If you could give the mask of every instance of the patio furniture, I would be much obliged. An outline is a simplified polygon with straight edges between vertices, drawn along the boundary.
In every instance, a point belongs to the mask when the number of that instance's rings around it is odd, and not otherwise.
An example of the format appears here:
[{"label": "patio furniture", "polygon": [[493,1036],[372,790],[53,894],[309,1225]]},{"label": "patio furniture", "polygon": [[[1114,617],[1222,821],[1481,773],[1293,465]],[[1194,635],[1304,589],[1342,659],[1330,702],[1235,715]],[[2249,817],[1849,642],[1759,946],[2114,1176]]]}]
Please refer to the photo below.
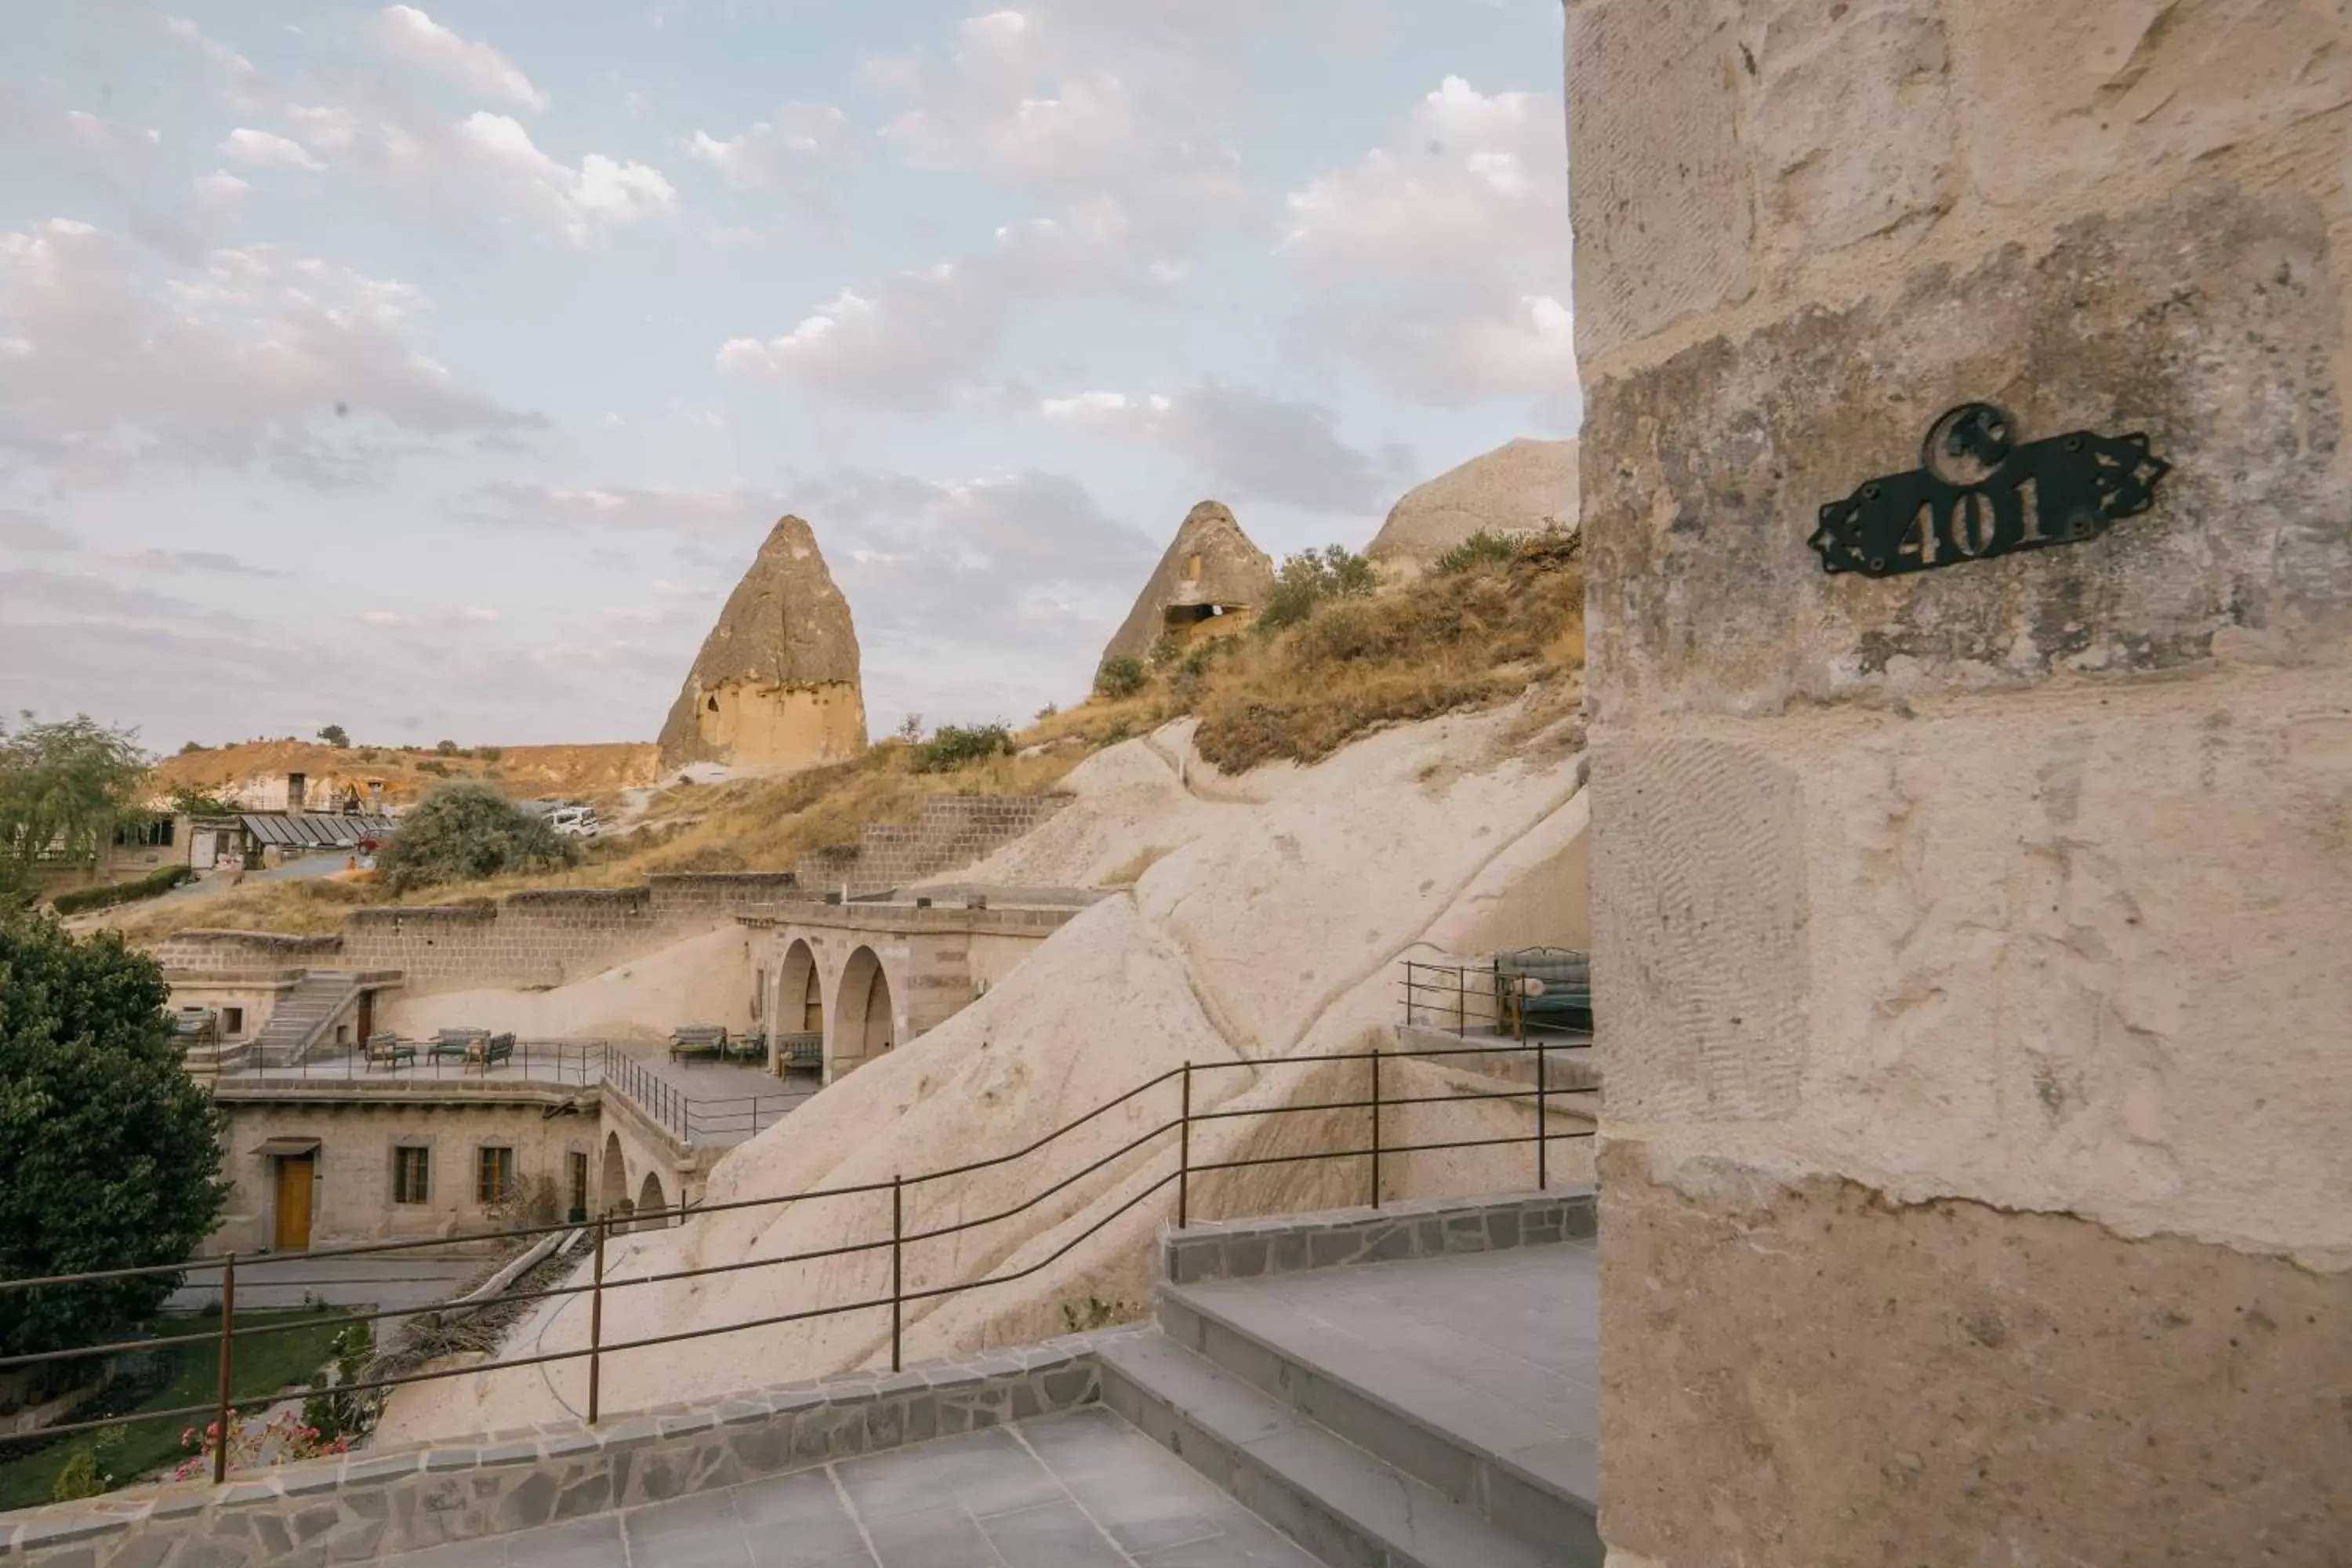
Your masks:
[{"label": "patio furniture", "polygon": [[1529,1026],[1585,1030],[1592,1028],[1590,954],[1566,949],[1544,947],[1496,954],[1495,966],[1497,1018],[1506,1031],[1522,1037]]},{"label": "patio furniture", "polygon": [[474,1059],[478,1046],[489,1038],[488,1031],[476,1028],[450,1027],[438,1030],[427,1048],[428,1060],[454,1059],[462,1062]]},{"label": "patio furniture", "polygon": [[468,1061],[486,1068],[509,1060],[512,1058],[515,1048],[515,1037],[510,1032],[487,1036],[481,1042],[478,1051],[469,1053]]},{"label": "patio furniture", "polygon": [[724,1060],[730,1034],[724,1026],[706,1025],[679,1026],[672,1033],[669,1053],[672,1061],[687,1061],[698,1059]]},{"label": "patio furniture", "polygon": [[722,1043],[721,1055],[723,1060],[765,1066],[769,1056],[769,1045],[764,1030],[752,1029]]},{"label": "patio furniture", "polygon": [[805,1068],[822,1071],[824,1040],[821,1032],[780,1032],[773,1041],[774,1059],[780,1069]]},{"label": "patio furniture", "polygon": [[200,1006],[183,1006],[173,1016],[172,1026],[174,1040],[184,1047],[217,1045],[219,1037],[219,1015],[215,1009]]},{"label": "patio furniture", "polygon": [[386,1031],[370,1035],[364,1043],[365,1063],[372,1068],[379,1066],[393,1068],[415,1061],[417,1053],[415,1044],[399,1038],[395,1034]]}]

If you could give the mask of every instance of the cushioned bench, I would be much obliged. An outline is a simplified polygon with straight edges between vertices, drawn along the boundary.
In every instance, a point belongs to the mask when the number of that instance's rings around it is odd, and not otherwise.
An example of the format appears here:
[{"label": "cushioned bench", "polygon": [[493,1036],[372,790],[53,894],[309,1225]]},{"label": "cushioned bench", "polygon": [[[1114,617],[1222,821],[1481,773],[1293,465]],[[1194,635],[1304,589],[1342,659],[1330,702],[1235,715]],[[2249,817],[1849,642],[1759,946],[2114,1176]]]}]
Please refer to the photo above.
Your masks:
[{"label": "cushioned bench", "polygon": [[672,1060],[709,1059],[724,1060],[729,1042],[729,1032],[723,1026],[681,1026],[673,1031],[669,1052]]},{"label": "cushioned bench", "polygon": [[403,1040],[392,1032],[378,1032],[368,1037],[365,1043],[365,1060],[370,1067],[382,1066],[394,1067],[415,1060],[417,1053],[414,1043]]},{"label": "cushioned bench", "polygon": [[1566,949],[1538,948],[1495,955],[1495,968],[1497,1016],[1507,1032],[1522,1035],[1528,1026],[1591,1029],[1591,963],[1589,954]]},{"label": "cushioned bench", "polygon": [[823,1036],[819,1031],[781,1033],[774,1038],[775,1061],[780,1068],[803,1068],[821,1069],[823,1065]]},{"label": "cushioned bench", "polygon": [[489,1037],[488,1030],[457,1027],[439,1029],[426,1048],[427,1058],[436,1061],[446,1059],[467,1060],[472,1056],[478,1042],[487,1041]]}]

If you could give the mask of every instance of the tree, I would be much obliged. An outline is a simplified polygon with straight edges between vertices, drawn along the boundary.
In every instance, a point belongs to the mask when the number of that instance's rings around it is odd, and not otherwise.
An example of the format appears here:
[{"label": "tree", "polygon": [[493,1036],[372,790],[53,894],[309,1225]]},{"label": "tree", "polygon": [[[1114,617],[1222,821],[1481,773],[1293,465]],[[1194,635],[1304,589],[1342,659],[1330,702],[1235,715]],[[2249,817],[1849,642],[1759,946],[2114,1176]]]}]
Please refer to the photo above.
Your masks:
[{"label": "tree", "polygon": [[[168,993],[159,963],[109,931],[76,939],[49,916],[21,913],[0,920],[0,1280],[180,1262],[213,1232],[226,1204],[221,1121],[202,1087],[186,1072],[164,1011]],[[179,1281],[166,1275],[0,1292],[0,1354],[32,1353],[113,1339],[155,1311]]]},{"label": "tree", "polygon": [[43,724],[27,711],[13,735],[0,729],[0,909],[27,901],[37,888],[36,868],[45,858],[93,868],[110,843],[117,820],[131,810],[147,763],[132,731],[109,729],[85,716]]},{"label": "tree", "polygon": [[317,731],[317,739],[334,748],[342,749],[347,748],[352,744],[348,733],[341,725],[331,723]]},{"label": "tree", "polygon": [[1256,624],[1261,631],[1273,631],[1303,621],[1328,600],[1369,595],[1378,586],[1378,571],[1367,558],[1335,543],[1319,551],[1310,550],[1286,557],[1276,584],[1267,593]]},{"label": "tree", "polygon": [[576,864],[581,851],[576,841],[556,833],[545,818],[514,805],[493,787],[475,783],[457,783],[440,787],[401,819],[376,861],[384,883],[395,893],[442,883],[478,879],[509,873],[563,868]]},{"label": "tree", "polygon": [[240,807],[205,787],[182,784],[173,786],[168,795],[169,809],[175,815],[196,816],[232,816],[239,815]]}]

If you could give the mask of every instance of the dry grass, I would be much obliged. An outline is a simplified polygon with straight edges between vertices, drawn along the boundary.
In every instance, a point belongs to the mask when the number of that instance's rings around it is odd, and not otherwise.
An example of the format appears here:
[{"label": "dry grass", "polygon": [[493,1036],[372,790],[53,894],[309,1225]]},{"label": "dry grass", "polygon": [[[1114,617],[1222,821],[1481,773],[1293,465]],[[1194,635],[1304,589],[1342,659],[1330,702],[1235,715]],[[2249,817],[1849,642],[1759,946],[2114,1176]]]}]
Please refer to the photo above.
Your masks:
[{"label": "dry grass", "polygon": [[1582,573],[1573,561],[1524,557],[1513,563],[1433,577],[1405,589],[1329,603],[1295,627],[1208,662],[1196,676],[1180,669],[1166,680],[1170,698],[1201,716],[1196,745],[1205,758],[1230,772],[1281,758],[1312,763],[1376,728],[1507,701],[1539,682],[1549,692],[1572,694],[1582,662]]}]

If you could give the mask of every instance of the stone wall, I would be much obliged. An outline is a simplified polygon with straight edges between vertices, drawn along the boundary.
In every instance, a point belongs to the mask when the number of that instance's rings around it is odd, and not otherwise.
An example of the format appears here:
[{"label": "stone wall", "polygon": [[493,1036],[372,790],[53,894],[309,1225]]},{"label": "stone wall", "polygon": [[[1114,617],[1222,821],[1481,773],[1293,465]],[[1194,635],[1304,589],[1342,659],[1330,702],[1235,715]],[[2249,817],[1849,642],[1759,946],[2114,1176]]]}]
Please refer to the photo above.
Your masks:
[{"label": "stone wall", "polygon": [[[1567,45],[1588,570],[1596,994],[1602,1001],[1603,1532],[1620,1563],[2337,1562],[2352,1505],[2352,1057],[2337,1048],[2352,997],[2352,521],[2344,437],[2352,72],[2339,7],[2268,0],[1741,4],[1735,0],[1569,0]],[[1977,399],[2005,407],[2022,438],[2142,432],[2170,468],[2151,509],[2086,542],[1885,578],[1827,574],[1808,543],[1824,506],[1916,465],[1931,421]]]},{"label": "stone wall", "polygon": [[778,901],[797,889],[793,873],[662,875],[635,888],[553,889],[513,893],[498,901],[451,907],[385,907],[353,910],[336,937],[293,937],[232,931],[184,931],[163,941],[159,954],[167,969],[194,972],[278,966],[398,971],[412,994],[476,985],[526,986],[563,984]]},{"label": "stone wall", "polygon": [[1045,821],[1066,802],[1067,796],[965,796],[936,798],[923,803],[912,823],[871,825],[863,829],[857,844],[824,847],[803,858],[796,870],[803,886],[816,893],[831,893],[846,886],[853,895],[906,887],[971,864]]}]

